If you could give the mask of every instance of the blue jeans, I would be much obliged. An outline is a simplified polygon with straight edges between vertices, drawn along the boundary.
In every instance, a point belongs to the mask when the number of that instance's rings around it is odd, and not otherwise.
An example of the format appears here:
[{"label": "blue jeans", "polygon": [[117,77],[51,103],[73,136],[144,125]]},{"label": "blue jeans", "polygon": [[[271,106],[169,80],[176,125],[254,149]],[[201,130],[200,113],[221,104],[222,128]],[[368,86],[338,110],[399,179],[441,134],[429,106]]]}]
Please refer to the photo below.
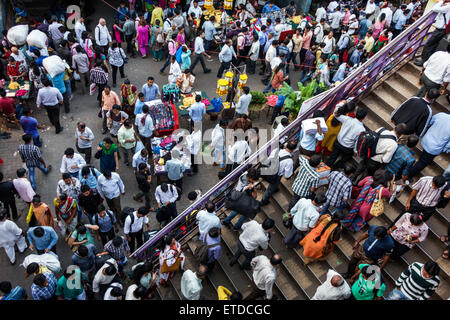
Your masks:
[{"label": "blue jeans", "polygon": [[[238,221],[234,226],[234,229],[238,229],[237,230],[241,229],[242,224],[243,224],[247,217],[243,215],[241,215]],[[222,221],[226,223],[231,223],[231,220],[238,215],[239,215],[239,213],[235,211],[232,211],[230,215]]]},{"label": "blue jeans", "polygon": [[270,80],[268,84],[266,87],[263,92],[264,94],[268,92],[269,92],[270,88],[272,91],[273,94],[276,90],[272,87]]},{"label": "blue jeans", "polygon": [[212,40],[206,40],[205,38],[205,47],[204,47],[207,54],[209,50],[212,42]]},{"label": "blue jeans", "polygon": [[168,57],[162,68],[161,67],[160,72],[164,72],[164,71],[166,68],[167,67],[170,65],[170,60],[172,56],[173,55],[168,55]]},{"label": "blue jeans", "polygon": [[20,103],[15,106],[15,115],[17,120],[20,120],[20,118],[22,115],[23,105]]},{"label": "blue jeans", "polygon": [[64,82],[66,89],[67,99],[70,99],[71,97],[71,84],[70,79],[66,80]]},{"label": "blue jeans", "polygon": [[[36,190],[35,173],[35,167],[28,167],[27,165],[27,167],[29,171],[29,175],[31,184],[33,189]],[[37,168],[41,170],[44,174],[48,173],[48,169],[44,167],[42,163],[39,163],[39,165]]]},{"label": "blue jeans", "polygon": [[386,299],[387,300],[410,300],[401,290],[395,289],[391,291],[389,295]]},{"label": "blue jeans", "polygon": [[[320,213],[320,215],[323,215],[327,213],[328,209],[330,206],[329,202],[327,202],[323,205],[322,210]],[[341,213],[346,206],[346,204],[343,204],[343,205],[336,207],[335,208],[335,209],[331,211],[331,215],[334,215],[337,211],[341,211]]]},{"label": "blue jeans", "polygon": [[[222,152],[220,164],[220,168],[224,168],[225,166],[226,155],[225,150],[225,146],[222,146]],[[215,148],[213,154],[213,161],[216,163],[218,163],[220,150],[220,146],[219,148]]]},{"label": "blue jeans", "polygon": [[300,76],[300,82],[303,84],[307,81],[311,79],[311,73],[302,69]]},{"label": "blue jeans", "polygon": [[33,137],[33,144],[38,147],[41,147],[42,145],[42,143],[40,139],[40,136],[39,135],[35,137]]},{"label": "blue jeans", "polygon": [[72,173],[69,172],[69,174],[72,176],[70,177],[77,178],[78,180],[79,175],[79,171]]}]

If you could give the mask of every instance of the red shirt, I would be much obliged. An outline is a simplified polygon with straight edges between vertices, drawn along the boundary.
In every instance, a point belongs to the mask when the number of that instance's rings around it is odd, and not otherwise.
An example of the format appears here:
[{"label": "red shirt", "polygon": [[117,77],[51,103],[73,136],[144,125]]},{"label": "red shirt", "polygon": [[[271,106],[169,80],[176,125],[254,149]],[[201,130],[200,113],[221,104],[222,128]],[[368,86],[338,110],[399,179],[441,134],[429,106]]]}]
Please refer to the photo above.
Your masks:
[{"label": "red shirt", "polygon": [[15,103],[13,98],[8,98],[4,97],[6,98],[0,98],[0,111],[2,111],[5,115],[9,115],[15,113]]}]

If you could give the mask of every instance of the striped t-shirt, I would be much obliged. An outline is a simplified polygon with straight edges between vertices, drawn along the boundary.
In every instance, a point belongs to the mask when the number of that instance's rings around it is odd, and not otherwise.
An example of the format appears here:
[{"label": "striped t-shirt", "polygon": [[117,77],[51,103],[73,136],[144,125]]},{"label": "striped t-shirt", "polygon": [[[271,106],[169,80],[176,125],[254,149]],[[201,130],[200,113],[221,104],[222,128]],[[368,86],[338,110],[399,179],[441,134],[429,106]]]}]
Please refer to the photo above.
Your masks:
[{"label": "striped t-shirt", "polygon": [[311,195],[311,187],[317,188],[320,180],[320,176],[318,172],[314,168],[310,166],[308,159],[306,157],[300,156],[299,159],[299,164],[300,164],[298,173],[296,178],[292,186],[292,189],[294,193],[302,198],[305,198]]},{"label": "striped t-shirt", "polygon": [[434,293],[439,286],[440,280],[438,276],[435,276],[431,278],[424,278],[422,274],[422,270],[425,265],[418,262],[414,262],[404,271],[402,273],[396,282],[396,286],[400,288],[403,293],[411,300],[425,300],[430,298]]},{"label": "striped t-shirt", "polygon": [[439,188],[433,189],[432,186],[433,177],[427,176],[419,179],[412,187],[415,190],[419,190],[416,196],[416,200],[423,206],[428,207],[435,207],[437,204],[440,198],[441,191],[445,188],[446,184]]}]

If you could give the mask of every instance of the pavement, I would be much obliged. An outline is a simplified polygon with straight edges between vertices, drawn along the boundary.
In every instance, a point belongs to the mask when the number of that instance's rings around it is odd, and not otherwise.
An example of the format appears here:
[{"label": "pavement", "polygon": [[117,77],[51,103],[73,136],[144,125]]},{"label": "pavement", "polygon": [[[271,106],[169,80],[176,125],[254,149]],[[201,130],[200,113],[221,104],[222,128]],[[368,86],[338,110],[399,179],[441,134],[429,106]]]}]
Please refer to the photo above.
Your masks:
[{"label": "pavement", "polygon": [[[65,114],[62,107],[60,121],[65,130],[56,136],[53,126],[51,127],[45,110],[37,110],[33,101],[33,115],[45,129],[39,131],[44,145],[41,149],[43,159],[54,168],[47,176],[36,169],[37,193],[41,195],[42,201],[48,204],[54,212],[53,200],[56,195],[56,184],[61,179],[60,166],[64,150],[68,147],[75,148],[75,129],[77,121],[84,121],[93,132],[95,136],[93,144],[93,155],[95,152],[94,148],[106,135],[102,135],[101,120],[97,115],[99,108],[96,100],[96,96],[82,95],[79,89],[72,94],[73,98],[70,104],[70,113]],[[125,66],[125,73],[127,77],[139,90],[146,81],[148,76],[153,76],[161,91],[163,85],[167,83],[168,68],[165,76],[159,74],[159,70],[165,61],[157,62],[153,61],[150,56],[146,60],[139,57],[130,60]],[[178,213],[182,212],[190,204],[187,195],[190,191],[200,188],[204,193],[219,181],[217,176],[218,168],[208,165],[200,165],[198,174],[191,176],[185,176],[183,185],[184,189],[183,196],[177,204]],[[14,179],[16,175],[15,171],[23,165],[18,152],[18,147],[22,142],[22,130],[13,128],[9,131],[12,135],[10,139],[0,140],[0,155],[4,162],[0,167],[6,179]],[[16,265],[11,266],[4,250],[0,248],[0,281],[9,280],[14,285],[22,285],[29,293],[33,278],[24,279],[24,269],[21,265],[25,256],[32,253],[28,248],[24,254],[16,253]],[[200,63],[195,67],[196,78],[194,90],[205,90],[211,100],[216,95],[217,71],[220,65],[217,55],[213,55],[213,62],[206,62],[208,68],[212,69],[211,73],[203,74]],[[122,208],[126,206],[137,208],[143,204],[134,201],[132,197],[138,190],[132,167],[126,167],[121,160],[118,171],[125,185],[125,194],[121,199]],[[92,30],[101,15],[111,22],[113,13],[112,9],[102,2],[96,2],[96,11],[91,20],[90,26]],[[70,264],[72,252],[61,237],[57,244],[57,252],[63,269]],[[25,232],[28,227],[25,221],[28,207],[20,198],[15,201],[21,216],[16,222]],[[247,85],[253,90],[262,91],[264,87],[258,75],[250,75]],[[213,128],[218,121],[210,121],[209,116],[205,116],[203,122],[203,129]],[[154,213],[149,214],[152,229],[158,227]],[[120,97],[120,76],[117,88],[112,88]],[[99,169],[99,161],[93,157],[92,165]],[[261,128],[266,127],[264,115],[262,123],[254,123]],[[291,76],[298,80],[298,72],[291,72]],[[186,121],[181,121],[181,125],[187,128]],[[79,81],[76,88],[81,89]],[[111,75],[109,84],[112,85]],[[100,249],[101,243],[97,243]]]}]

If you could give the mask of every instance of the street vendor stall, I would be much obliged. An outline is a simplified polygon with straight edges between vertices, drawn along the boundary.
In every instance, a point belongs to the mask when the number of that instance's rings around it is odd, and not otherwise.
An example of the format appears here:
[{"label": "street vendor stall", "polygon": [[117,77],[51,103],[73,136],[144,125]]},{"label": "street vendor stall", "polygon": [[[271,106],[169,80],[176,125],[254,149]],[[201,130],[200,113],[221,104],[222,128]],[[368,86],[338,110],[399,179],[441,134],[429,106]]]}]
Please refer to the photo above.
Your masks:
[{"label": "street vendor stall", "polygon": [[179,129],[179,125],[178,114],[177,110],[174,104],[169,102],[163,103],[160,99],[156,99],[145,103],[149,108],[149,113],[152,117],[154,129],[154,136],[159,137],[170,134],[175,130]]},{"label": "street vendor stall", "polygon": [[[30,99],[30,81],[26,80],[25,81],[13,82],[14,83],[10,86],[11,82],[9,81],[5,82],[4,86],[2,87],[5,89],[6,93],[6,97],[15,98],[17,98],[25,101],[26,103],[26,100]],[[18,84],[19,86],[16,85]]]}]

